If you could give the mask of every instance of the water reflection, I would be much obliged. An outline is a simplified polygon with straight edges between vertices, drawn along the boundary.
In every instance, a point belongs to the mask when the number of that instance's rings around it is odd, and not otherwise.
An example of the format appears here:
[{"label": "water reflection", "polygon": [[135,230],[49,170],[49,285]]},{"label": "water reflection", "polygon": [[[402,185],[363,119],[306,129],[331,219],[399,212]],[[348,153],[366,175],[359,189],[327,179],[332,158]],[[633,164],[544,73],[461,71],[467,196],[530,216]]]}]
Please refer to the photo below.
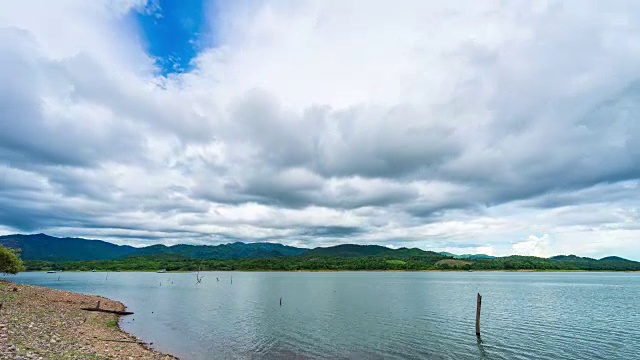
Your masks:
[{"label": "water reflection", "polygon": [[480,357],[480,359],[488,359],[488,356],[483,343],[481,336],[477,336],[476,341],[477,339],[477,346],[479,351]]}]

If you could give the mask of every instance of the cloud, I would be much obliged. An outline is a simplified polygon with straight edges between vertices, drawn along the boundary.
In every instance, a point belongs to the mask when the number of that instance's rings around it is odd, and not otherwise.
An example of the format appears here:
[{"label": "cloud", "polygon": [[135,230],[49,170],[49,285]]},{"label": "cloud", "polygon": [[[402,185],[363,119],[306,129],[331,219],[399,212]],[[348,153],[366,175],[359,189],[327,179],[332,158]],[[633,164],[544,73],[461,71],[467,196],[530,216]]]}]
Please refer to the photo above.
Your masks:
[{"label": "cloud", "polygon": [[549,245],[549,238],[548,233],[540,236],[530,235],[527,240],[516,242],[512,245],[514,255],[532,256],[545,257],[550,256],[548,249]]},{"label": "cloud", "polygon": [[[216,44],[199,50],[187,72],[163,73],[154,54],[147,54],[134,13],[167,11],[145,1],[65,2],[42,2],[36,7],[11,3],[0,16],[0,229],[103,238],[122,243],[178,242],[209,243],[268,240],[310,246],[347,242],[383,244],[474,252],[548,254],[568,252],[592,256],[619,254],[640,258],[632,239],[638,236],[640,137],[640,82],[638,34],[640,6],[631,0],[614,3],[535,1],[525,3],[408,1],[392,6],[383,1],[227,2],[204,6],[211,34],[197,34],[203,44]],[[528,238],[532,234],[549,234],[541,238]]]}]

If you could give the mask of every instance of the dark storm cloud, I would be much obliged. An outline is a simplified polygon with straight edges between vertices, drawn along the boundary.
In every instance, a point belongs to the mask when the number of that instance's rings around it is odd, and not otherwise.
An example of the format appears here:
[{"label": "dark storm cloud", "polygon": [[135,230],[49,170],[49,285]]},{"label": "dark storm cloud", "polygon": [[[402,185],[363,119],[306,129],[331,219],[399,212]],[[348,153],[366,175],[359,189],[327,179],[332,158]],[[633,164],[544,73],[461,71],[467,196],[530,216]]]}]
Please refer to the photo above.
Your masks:
[{"label": "dark storm cloud", "polygon": [[352,236],[364,233],[367,230],[356,227],[332,226],[320,226],[316,227],[310,227],[304,228],[299,231],[299,235],[306,236],[320,237],[337,238],[343,238]]},{"label": "dark storm cloud", "polygon": [[426,169],[435,169],[461,152],[463,147],[452,138],[454,129],[447,125],[415,122],[421,120],[426,120],[432,115],[410,106],[397,106],[390,109],[375,107],[356,107],[346,110],[334,111],[327,107],[314,106],[306,109],[300,115],[282,110],[277,100],[261,92],[253,91],[235,106],[231,115],[234,128],[229,134],[232,142],[241,139],[247,147],[253,148],[258,157],[250,164],[258,169],[283,169],[295,167],[304,167],[324,178],[356,176],[375,178],[401,178]]},{"label": "dark storm cloud", "polygon": [[[325,185],[328,179],[353,176],[372,179],[383,178],[396,183],[409,185],[412,181],[437,180],[465,186],[469,190],[437,205],[410,206],[410,211],[427,215],[434,211],[482,206],[492,206],[538,196],[551,192],[573,191],[603,183],[612,183],[640,178],[640,167],[635,165],[640,161],[640,126],[632,119],[640,117],[638,84],[632,81],[618,91],[614,91],[594,105],[561,112],[533,113],[510,128],[504,126],[510,119],[494,119],[492,126],[484,126],[479,134],[421,121],[429,116],[407,106],[387,110],[355,108],[345,112],[332,112],[325,108],[310,108],[300,119],[288,120],[294,115],[282,113],[273,99],[253,94],[237,106],[245,111],[234,115],[235,123],[241,124],[242,138],[252,140],[246,145],[255,148],[257,157],[247,163],[246,177],[215,200],[237,202],[254,201],[270,205],[296,208],[313,205],[347,208],[366,206],[382,206],[403,202],[410,203],[417,195],[407,185],[403,191],[385,195],[369,193],[351,197],[348,190],[327,194]],[[278,175],[293,167],[306,169],[318,179],[302,184],[286,184]],[[559,119],[564,114],[571,114],[572,118]]]},{"label": "dark storm cloud", "polygon": [[385,206],[404,202],[417,196],[416,190],[409,186],[404,186],[400,183],[391,183],[376,179],[371,182],[359,179],[331,184],[330,179],[322,178],[314,174],[302,174],[284,171],[284,172],[267,176],[261,176],[250,179],[243,192],[254,196],[262,202],[272,205],[295,208],[313,205],[344,209],[350,209],[368,206]]},{"label": "dark storm cloud", "polygon": [[453,138],[454,129],[446,124],[436,124],[428,120],[433,114],[421,111],[411,106],[398,106],[390,109],[370,108],[353,108],[348,111],[340,111],[329,114],[331,123],[336,124],[335,133],[325,132],[319,141],[313,169],[326,177],[337,176],[357,176],[377,178],[400,178],[431,169],[436,169],[448,160],[457,156],[463,148]]},{"label": "dark storm cloud", "polygon": [[39,229],[61,226],[74,226],[83,227],[84,223],[93,216],[97,215],[83,210],[66,208],[62,209],[54,205],[45,206],[39,205],[46,199],[38,198],[36,194],[12,193],[14,194],[0,194],[0,201],[3,205],[0,208],[0,223],[23,231],[35,231]]}]

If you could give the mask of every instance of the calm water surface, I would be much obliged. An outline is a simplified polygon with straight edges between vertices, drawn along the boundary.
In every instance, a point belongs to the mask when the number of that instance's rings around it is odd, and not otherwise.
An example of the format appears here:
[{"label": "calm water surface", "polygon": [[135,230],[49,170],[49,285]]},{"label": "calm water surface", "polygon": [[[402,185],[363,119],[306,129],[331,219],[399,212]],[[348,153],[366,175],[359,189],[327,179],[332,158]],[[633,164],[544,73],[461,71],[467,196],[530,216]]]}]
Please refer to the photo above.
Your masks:
[{"label": "calm water surface", "polygon": [[[239,358],[266,359],[305,359],[324,358],[349,359],[640,359],[640,273],[442,273],[374,272],[301,273],[206,272],[201,284],[196,285],[195,273],[109,273],[107,280],[106,273],[25,273],[9,278],[14,281],[104,296],[122,301],[134,315],[121,318],[122,329],[153,343],[158,350],[174,354],[184,359]],[[481,340],[475,337],[475,304],[477,291],[483,295]]]}]

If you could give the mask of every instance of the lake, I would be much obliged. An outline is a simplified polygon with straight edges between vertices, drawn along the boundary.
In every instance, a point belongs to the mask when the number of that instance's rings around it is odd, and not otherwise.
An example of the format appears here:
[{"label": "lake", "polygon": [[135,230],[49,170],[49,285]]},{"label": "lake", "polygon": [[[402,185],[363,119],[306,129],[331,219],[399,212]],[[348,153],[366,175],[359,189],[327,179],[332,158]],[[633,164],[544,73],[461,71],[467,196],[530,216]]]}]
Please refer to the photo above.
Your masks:
[{"label": "lake", "polygon": [[[13,281],[108,297],[122,302],[136,314],[121,318],[121,328],[153,344],[154,348],[187,359],[237,358],[268,359],[306,359],[325,358],[348,359],[640,359],[640,273],[546,273],[471,272],[325,272],[321,273],[205,272],[201,283],[197,285],[194,273],[123,273],[24,273],[7,278]],[[482,293],[482,335],[479,340],[475,334],[476,295]]]}]

